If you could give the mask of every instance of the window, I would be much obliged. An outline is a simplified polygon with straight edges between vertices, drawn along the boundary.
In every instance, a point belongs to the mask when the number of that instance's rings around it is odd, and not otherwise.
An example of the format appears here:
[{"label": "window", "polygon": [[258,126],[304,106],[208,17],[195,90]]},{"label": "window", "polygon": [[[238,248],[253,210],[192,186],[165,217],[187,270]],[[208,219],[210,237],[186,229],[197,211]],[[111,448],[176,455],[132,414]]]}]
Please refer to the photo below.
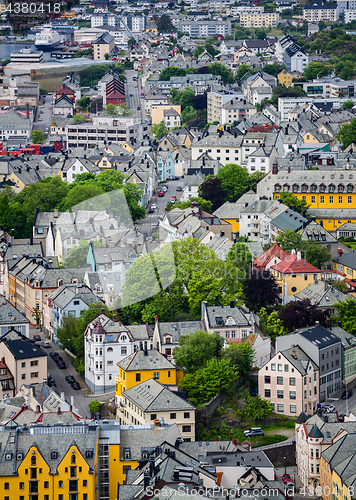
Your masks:
[{"label": "window", "polygon": [[351,204],[352,202],[352,197],[350,196],[348,196],[348,204]]},{"label": "window", "polygon": [[36,456],[32,456],[31,459],[31,466],[36,466]]},{"label": "window", "polygon": [[189,419],[190,417],[190,412],[184,412],[184,417],[185,419]]},{"label": "window", "polygon": [[324,195],[320,196],[320,203],[323,204],[324,204],[324,196],[322,196]]},{"label": "window", "polygon": [[282,364],[278,364],[278,371],[282,371]]},{"label": "window", "polygon": [[157,414],[151,414],[150,417],[151,420],[155,420],[157,418]]},{"label": "window", "polygon": [[170,413],[170,419],[176,419],[176,413]]},{"label": "window", "polygon": [[294,377],[290,377],[289,380],[289,385],[294,386],[296,385],[296,379]]},{"label": "window", "polygon": [[38,364],[38,360],[35,360],[30,362],[30,366],[37,366]]},{"label": "window", "polygon": [[87,487],[87,480],[83,480],[83,487]]},{"label": "window", "polygon": [[297,409],[296,405],[290,405],[290,413],[296,413]]},{"label": "window", "polygon": [[282,404],[277,404],[277,411],[279,412],[283,412],[284,410],[284,405]]},{"label": "window", "polygon": [[49,482],[48,481],[44,481],[44,488],[47,488],[45,489],[49,488]]},{"label": "window", "polygon": [[329,203],[332,204],[333,204],[333,200],[334,202],[333,197],[334,196],[329,196]]},{"label": "window", "polygon": [[9,489],[9,484],[10,483],[6,482],[4,484],[4,489],[7,490]]},{"label": "window", "polygon": [[274,371],[276,370],[276,365],[277,364],[273,363],[271,365],[271,370]]},{"label": "window", "polygon": [[290,393],[290,399],[296,399],[296,391],[290,391],[289,395]]},{"label": "window", "polygon": [[22,368],[25,368],[26,367],[26,363],[24,362],[22,362],[21,365]]},{"label": "window", "polygon": [[153,378],[157,380],[158,378],[159,380],[159,372],[154,372],[153,374]]},{"label": "window", "polygon": [[30,378],[38,378],[38,372],[32,372],[30,376],[32,377]]},{"label": "window", "polygon": [[58,481],[58,488],[62,488],[63,486],[63,481]]},{"label": "window", "polygon": [[20,482],[19,485],[19,489],[24,489],[24,482]]},{"label": "window", "polygon": [[271,398],[271,390],[269,389],[265,389],[265,397],[269,398],[270,396]]},{"label": "window", "polygon": [[265,376],[265,382],[266,384],[270,384],[271,382],[270,376]]},{"label": "window", "polygon": [[343,202],[343,197],[341,196],[338,197],[339,203],[340,204],[344,203]]},{"label": "window", "polygon": [[277,384],[279,385],[283,385],[283,377],[277,377]]},{"label": "window", "polygon": [[282,399],[283,399],[283,390],[277,390],[277,398]]},{"label": "window", "polygon": [[141,380],[141,374],[140,373],[136,373],[136,382],[140,382]]},{"label": "window", "polygon": [[290,365],[286,364],[284,366],[284,371],[287,372],[289,371],[289,366]]},{"label": "window", "polygon": [[190,425],[186,425],[182,427],[183,434],[184,433],[192,432],[191,431],[191,427]]}]

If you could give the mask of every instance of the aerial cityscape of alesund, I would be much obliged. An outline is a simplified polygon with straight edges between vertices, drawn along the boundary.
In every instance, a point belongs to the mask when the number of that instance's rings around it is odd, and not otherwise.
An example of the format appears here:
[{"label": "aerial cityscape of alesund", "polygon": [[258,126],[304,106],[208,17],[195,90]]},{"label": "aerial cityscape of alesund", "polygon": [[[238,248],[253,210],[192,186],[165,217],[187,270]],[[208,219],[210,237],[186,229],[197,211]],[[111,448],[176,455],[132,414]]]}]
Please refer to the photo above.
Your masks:
[{"label": "aerial cityscape of alesund", "polygon": [[356,0],[38,0],[0,0],[0,500],[356,500]]}]

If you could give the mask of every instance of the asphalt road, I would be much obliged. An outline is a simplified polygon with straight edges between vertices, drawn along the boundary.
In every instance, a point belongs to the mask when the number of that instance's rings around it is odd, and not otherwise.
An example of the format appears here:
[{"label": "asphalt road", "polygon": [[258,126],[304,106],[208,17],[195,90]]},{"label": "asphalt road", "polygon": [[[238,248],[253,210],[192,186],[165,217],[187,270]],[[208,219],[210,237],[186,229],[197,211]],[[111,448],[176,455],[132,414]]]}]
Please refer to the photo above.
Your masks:
[{"label": "asphalt road", "polygon": [[[325,404],[329,404],[334,405],[339,414],[343,414],[348,415],[351,408],[356,405],[356,392],[355,381],[353,381],[347,385],[347,390],[352,390],[353,392],[352,396],[347,400],[343,399],[329,398]],[[340,395],[341,395],[343,391],[344,390],[340,391]]]},{"label": "asphalt road", "polygon": [[139,221],[140,229],[145,233],[145,226],[154,228],[153,224],[157,224],[159,216],[163,216],[167,204],[170,200],[173,194],[177,196],[178,201],[183,193],[176,191],[177,186],[183,187],[184,180],[181,177],[179,180],[173,181],[168,181],[164,183],[169,187],[164,197],[158,197],[161,186],[158,187],[147,208],[147,212],[152,204],[156,204],[157,208],[153,214],[146,213],[146,218]]},{"label": "asphalt road", "polygon": [[[141,94],[143,91],[141,87],[141,82],[137,72],[133,70],[127,70],[126,72],[127,80],[125,84],[125,100],[130,109],[133,109],[137,113],[133,116],[140,117],[143,122],[145,120],[144,111],[145,109],[144,104],[144,100]],[[137,77],[137,82],[132,79]],[[138,111],[138,106],[140,108]]]},{"label": "asphalt road", "polygon": [[[33,129],[42,130],[45,134],[46,127],[50,128],[52,120],[52,112],[51,108],[53,95],[47,95],[46,98],[44,105],[44,108],[40,108],[38,105],[38,112],[37,110],[36,120],[34,124]],[[38,121],[38,118],[41,118],[41,121]],[[42,111],[42,113],[39,112]]]}]

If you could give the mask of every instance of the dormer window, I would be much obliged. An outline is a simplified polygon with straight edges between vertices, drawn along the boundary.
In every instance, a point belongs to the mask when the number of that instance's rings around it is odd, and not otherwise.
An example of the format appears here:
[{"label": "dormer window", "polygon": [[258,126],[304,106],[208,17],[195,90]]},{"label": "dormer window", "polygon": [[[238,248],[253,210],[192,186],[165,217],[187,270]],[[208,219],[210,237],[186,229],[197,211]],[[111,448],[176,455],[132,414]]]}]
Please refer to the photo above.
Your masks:
[{"label": "dormer window", "polygon": [[315,193],[317,188],[316,184],[312,184],[310,188],[311,192]]},{"label": "dormer window", "polygon": [[173,343],[172,342],[172,337],[170,336],[166,336],[165,341],[167,344]]},{"label": "dormer window", "polygon": [[124,459],[126,460],[130,460],[131,458],[131,453],[129,448],[125,448],[127,449],[124,449]]},{"label": "dormer window", "polygon": [[302,192],[305,193],[307,192],[307,185],[306,184],[302,184],[301,189]]},{"label": "dormer window", "polygon": [[335,186],[332,184],[330,184],[329,187],[329,193],[334,193],[335,189]]},{"label": "dormer window", "polygon": [[296,184],[294,184],[292,189],[294,193],[298,192],[299,188],[300,187]]},{"label": "dormer window", "polygon": [[338,191],[339,193],[343,193],[344,191],[344,185],[340,184],[338,186]]},{"label": "dormer window", "polygon": [[64,285],[64,280],[62,279],[58,279],[57,282],[57,286],[61,286]]},{"label": "dormer window", "polygon": [[281,187],[278,183],[276,186],[275,184],[275,192],[278,193],[281,191]]},{"label": "dormer window", "polygon": [[347,192],[349,193],[353,192],[353,186],[352,184],[348,184],[347,188]]},{"label": "dormer window", "polygon": [[319,187],[319,189],[320,193],[324,193],[326,189],[326,186],[323,184],[322,183]]}]

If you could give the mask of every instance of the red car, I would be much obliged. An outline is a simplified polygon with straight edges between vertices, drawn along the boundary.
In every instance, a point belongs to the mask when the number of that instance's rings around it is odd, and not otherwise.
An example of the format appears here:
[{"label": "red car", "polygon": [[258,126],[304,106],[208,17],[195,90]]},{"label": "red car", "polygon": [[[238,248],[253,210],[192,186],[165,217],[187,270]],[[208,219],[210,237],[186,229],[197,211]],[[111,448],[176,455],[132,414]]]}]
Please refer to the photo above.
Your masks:
[{"label": "red car", "polygon": [[41,341],[41,337],[38,335],[34,335],[33,338],[35,341]]},{"label": "red car", "polygon": [[163,197],[164,195],[164,193],[163,192],[159,192],[158,197]]},{"label": "red car", "polygon": [[291,484],[293,483],[291,478],[289,474],[283,474],[282,477],[282,481],[286,484]]}]

